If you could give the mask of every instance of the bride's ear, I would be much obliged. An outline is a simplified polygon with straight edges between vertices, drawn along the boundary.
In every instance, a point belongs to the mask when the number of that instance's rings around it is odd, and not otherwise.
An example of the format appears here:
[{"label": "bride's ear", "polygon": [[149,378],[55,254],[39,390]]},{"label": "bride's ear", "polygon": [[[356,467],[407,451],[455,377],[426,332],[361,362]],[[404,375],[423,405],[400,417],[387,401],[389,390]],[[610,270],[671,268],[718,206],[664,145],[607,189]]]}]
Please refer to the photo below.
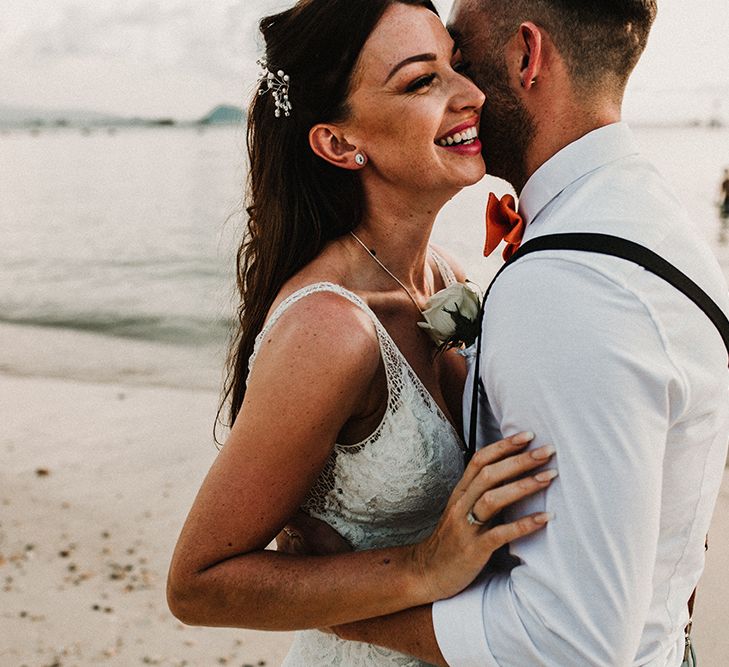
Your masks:
[{"label": "bride's ear", "polygon": [[340,168],[352,170],[360,169],[362,165],[357,160],[358,151],[356,147],[347,142],[341,130],[335,126],[331,125],[320,124],[315,126],[310,130],[309,137],[310,146],[314,153],[331,164]]}]

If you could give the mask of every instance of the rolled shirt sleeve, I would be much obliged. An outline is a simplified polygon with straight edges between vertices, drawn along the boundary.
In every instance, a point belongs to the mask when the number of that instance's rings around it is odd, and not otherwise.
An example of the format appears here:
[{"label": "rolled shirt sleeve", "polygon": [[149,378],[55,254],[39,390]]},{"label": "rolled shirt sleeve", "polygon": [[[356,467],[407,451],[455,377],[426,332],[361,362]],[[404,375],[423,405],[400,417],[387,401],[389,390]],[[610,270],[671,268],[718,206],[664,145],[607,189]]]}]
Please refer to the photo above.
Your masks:
[{"label": "rolled shirt sleeve", "polygon": [[437,640],[450,666],[524,667],[529,664],[550,667],[595,667],[633,664],[652,597],[652,580],[660,524],[662,464],[670,421],[682,402],[682,382],[666,351],[660,328],[644,303],[631,290],[578,261],[531,256],[505,272],[490,296],[485,314],[481,374],[496,421],[505,435],[531,429],[537,436],[534,447],[552,443],[558,450],[553,464],[561,473],[547,492],[516,505],[507,514],[506,520],[544,510],[556,516],[544,530],[510,546],[519,563],[509,574],[488,575],[459,596],[434,604],[433,617]]}]

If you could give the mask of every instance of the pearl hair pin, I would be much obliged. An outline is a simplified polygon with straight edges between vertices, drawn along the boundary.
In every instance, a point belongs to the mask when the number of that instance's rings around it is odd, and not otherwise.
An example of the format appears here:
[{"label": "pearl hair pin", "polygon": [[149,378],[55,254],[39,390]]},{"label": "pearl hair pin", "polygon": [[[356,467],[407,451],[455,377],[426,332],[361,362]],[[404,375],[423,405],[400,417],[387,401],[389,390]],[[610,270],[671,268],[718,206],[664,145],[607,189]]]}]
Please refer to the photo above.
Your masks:
[{"label": "pearl hair pin", "polygon": [[282,114],[287,117],[291,114],[292,106],[289,100],[289,89],[290,77],[281,70],[274,72],[268,69],[268,65],[266,59],[260,59],[257,62],[261,69],[259,81],[260,88],[258,94],[263,95],[270,91],[271,92],[276,106],[275,115],[278,119]]}]

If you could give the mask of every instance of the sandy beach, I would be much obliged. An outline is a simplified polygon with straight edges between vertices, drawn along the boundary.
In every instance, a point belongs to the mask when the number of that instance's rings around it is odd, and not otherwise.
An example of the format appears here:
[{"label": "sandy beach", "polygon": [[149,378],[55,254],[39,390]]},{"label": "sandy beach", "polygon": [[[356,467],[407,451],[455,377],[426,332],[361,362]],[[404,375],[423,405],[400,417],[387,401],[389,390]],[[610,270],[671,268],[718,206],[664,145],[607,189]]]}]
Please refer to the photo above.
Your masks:
[{"label": "sandy beach", "polygon": [[[0,401],[3,417],[0,451],[0,663],[3,667],[118,665],[206,666],[211,665],[279,665],[290,639],[284,634],[185,628],[167,610],[164,593],[166,572],[174,542],[200,482],[216,453],[210,433],[217,403],[217,391],[202,388],[184,389],[149,385],[142,382],[111,383],[27,376],[0,375]],[[23,338],[37,350],[55,334],[49,331],[2,326],[0,340]],[[97,351],[112,343],[124,357],[133,352],[135,344],[76,334],[77,354],[94,345]]]},{"label": "sandy beach", "polygon": [[235,630],[209,630],[182,626],[167,610],[164,593],[165,576],[175,539],[196,490],[216,453],[210,437],[211,416],[215,413],[217,392],[1,375],[0,382],[4,421],[0,443],[0,587],[0,664],[5,667],[65,665],[278,665],[287,649],[288,636]]},{"label": "sandy beach", "polygon": [[[133,374],[124,382],[106,382],[97,363],[89,381],[89,364],[77,378],[53,378],[35,374],[29,357],[27,375],[0,374],[0,403],[3,407],[0,485],[0,665],[12,667],[86,666],[90,665],[243,666],[279,665],[290,641],[289,634],[184,627],[166,608],[164,589],[166,571],[176,536],[202,477],[217,453],[210,435],[217,398],[213,377],[191,375],[188,389],[174,388],[161,374]],[[716,512],[705,576],[699,594],[695,635],[703,666],[720,667],[729,661],[729,635],[725,627],[729,606],[725,576],[729,563],[729,473]],[[58,333],[46,329],[0,326],[0,342],[16,341],[15,356],[32,349],[39,370]],[[113,345],[121,359],[134,357],[135,343],[75,333],[75,344],[64,351],[70,368],[79,366],[73,355],[85,356],[92,347],[104,358],[104,346]],[[108,359],[109,374],[118,373],[114,359]],[[153,356],[161,366],[165,357]]]}]

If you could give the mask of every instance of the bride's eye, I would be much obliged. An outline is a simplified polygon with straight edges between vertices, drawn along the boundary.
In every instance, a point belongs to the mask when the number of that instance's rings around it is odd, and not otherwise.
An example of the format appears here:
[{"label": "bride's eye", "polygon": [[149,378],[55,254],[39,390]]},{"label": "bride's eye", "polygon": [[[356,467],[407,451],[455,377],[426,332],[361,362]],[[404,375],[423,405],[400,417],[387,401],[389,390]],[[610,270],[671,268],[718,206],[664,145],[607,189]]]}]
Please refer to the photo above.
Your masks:
[{"label": "bride's eye", "polygon": [[406,91],[408,93],[416,92],[419,90],[427,87],[432,84],[436,77],[436,74],[432,73],[431,74],[421,77],[407,86]]}]

